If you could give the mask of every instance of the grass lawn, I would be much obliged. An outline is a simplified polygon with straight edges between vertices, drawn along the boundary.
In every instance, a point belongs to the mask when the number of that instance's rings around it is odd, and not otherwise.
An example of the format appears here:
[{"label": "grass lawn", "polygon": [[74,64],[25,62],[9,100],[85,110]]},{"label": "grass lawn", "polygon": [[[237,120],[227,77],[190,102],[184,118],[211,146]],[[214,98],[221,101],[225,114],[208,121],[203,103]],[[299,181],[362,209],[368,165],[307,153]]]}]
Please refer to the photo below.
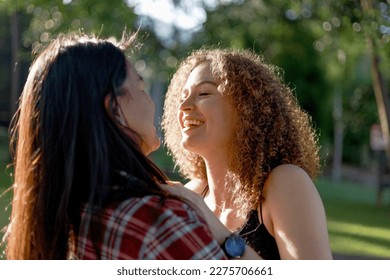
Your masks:
[{"label": "grass lawn", "polygon": [[338,254],[350,256],[357,256],[371,258],[379,258],[390,259],[390,189],[385,190],[382,206],[376,207],[376,186],[366,186],[345,182],[338,184],[334,184],[327,180],[321,178],[316,184],[324,203],[327,216],[328,226],[332,252]]},{"label": "grass lawn", "polygon": [[[5,191],[11,184],[11,179],[6,170],[6,167],[9,162],[8,144],[7,131],[6,129],[0,127],[0,241],[2,240],[3,232],[4,227],[7,225],[10,212],[10,207],[9,207],[11,199],[11,192],[5,193]],[[2,254],[3,248],[0,244],[0,261],[3,257]]]},{"label": "grass lawn", "polygon": [[[10,192],[6,193],[4,193],[5,189],[4,185],[0,185],[0,260],[4,259],[3,253],[4,245],[1,241],[2,240],[5,228],[9,221],[9,217],[11,208],[10,206],[11,198],[12,196]],[[5,169],[0,169],[3,170]]]}]

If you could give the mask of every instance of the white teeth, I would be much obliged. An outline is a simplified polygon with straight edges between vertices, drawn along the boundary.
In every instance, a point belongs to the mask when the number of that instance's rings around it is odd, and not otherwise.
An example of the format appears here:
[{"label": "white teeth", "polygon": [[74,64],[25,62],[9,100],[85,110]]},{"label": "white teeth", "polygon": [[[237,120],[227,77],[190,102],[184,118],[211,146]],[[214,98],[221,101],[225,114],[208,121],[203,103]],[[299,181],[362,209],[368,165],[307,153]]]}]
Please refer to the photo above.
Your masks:
[{"label": "white teeth", "polygon": [[203,124],[204,122],[199,120],[187,119],[185,120],[184,121],[184,127],[190,127],[199,126]]}]

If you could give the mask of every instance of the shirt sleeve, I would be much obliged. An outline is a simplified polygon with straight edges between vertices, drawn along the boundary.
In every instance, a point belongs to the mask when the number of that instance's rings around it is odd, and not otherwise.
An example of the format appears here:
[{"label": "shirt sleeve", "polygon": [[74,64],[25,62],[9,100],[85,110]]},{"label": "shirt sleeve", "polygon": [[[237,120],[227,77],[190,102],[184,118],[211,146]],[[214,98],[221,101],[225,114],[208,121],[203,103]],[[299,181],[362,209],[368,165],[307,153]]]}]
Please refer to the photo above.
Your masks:
[{"label": "shirt sleeve", "polygon": [[105,237],[104,243],[107,247],[102,249],[104,253],[103,258],[114,259],[138,259],[161,260],[218,260],[227,258],[217,242],[213,239],[209,229],[201,217],[189,206],[183,202],[177,199],[167,198],[160,204],[160,199],[155,196],[141,198],[137,203],[132,202],[127,204],[122,204],[120,208],[116,210],[115,218],[108,222]]},{"label": "shirt sleeve", "polygon": [[200,217],[191,207],[184,203],[179,201],[166,201],[166,205],[163,208],[153,227],[151,227],[147,235],[141,251],[144,259],[184,259],[203,260],[212,259],[216,260],[223,259],[227,259],[219,245],[212,237],[211,233],[207,226]]}]

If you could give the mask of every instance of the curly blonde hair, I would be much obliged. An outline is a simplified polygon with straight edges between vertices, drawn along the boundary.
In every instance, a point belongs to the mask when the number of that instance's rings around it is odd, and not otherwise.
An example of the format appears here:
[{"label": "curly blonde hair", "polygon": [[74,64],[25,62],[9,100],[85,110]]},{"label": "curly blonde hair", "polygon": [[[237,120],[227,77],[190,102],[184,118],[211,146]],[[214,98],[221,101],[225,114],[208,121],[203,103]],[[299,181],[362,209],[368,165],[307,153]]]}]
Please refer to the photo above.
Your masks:
[{"label": "curly blonde hair", "polygon": [[282,80],[279,68],[264,61],[262,57],[248,50],[212,49],[203,49],[192,52],[181,64],[173,76],[166,95],[162,125],[165,136],[165,143],[177,165],[181,174],[189,179],[198,178],[207,180],[205,161],[199,156],[182,148],[180,128],[177,116],[181,93],[189,75],[194,68],[204,62],[210,63],[211,73],[222,87],[222,94],[227,96],[233,107],[238,123],[237,129],[229,154],[229,182],[233,182],[228,190],[241,210],[243,214],[261,201],[263,186],[270,172],[276,167],[282,164],[294,164],[305,170],[313,180],[318,175],[320,167],[318,139],[308,114],[301,109],[291,89]]}]

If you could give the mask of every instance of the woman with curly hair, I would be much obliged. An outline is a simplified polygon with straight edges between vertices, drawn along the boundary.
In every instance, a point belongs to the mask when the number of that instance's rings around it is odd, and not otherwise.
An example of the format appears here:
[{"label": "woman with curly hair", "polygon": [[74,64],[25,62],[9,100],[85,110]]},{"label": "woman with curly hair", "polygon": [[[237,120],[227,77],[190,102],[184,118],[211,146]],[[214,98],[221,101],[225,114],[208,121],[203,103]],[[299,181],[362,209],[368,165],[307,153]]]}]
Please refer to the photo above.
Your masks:
[{"label": "woman with curly hair", "polygon": [[252,52],[223,49],[201,49],[194,52],[182,62],[172,79],[167,92],[164,108],[163,125],[166,144],[181,172],[185,177],[192,180],[185,186],[204,196],[205,202],[219,219],[233,232],[238,234],[265,259],[332,259],[327,231],[325,211],[320,197],[313,182],[319,172],[319,147],[317,138],[309,117],[300,107],[290,88],[286,86],[280,77],[277,67],[266,63],[262,58]]}]

